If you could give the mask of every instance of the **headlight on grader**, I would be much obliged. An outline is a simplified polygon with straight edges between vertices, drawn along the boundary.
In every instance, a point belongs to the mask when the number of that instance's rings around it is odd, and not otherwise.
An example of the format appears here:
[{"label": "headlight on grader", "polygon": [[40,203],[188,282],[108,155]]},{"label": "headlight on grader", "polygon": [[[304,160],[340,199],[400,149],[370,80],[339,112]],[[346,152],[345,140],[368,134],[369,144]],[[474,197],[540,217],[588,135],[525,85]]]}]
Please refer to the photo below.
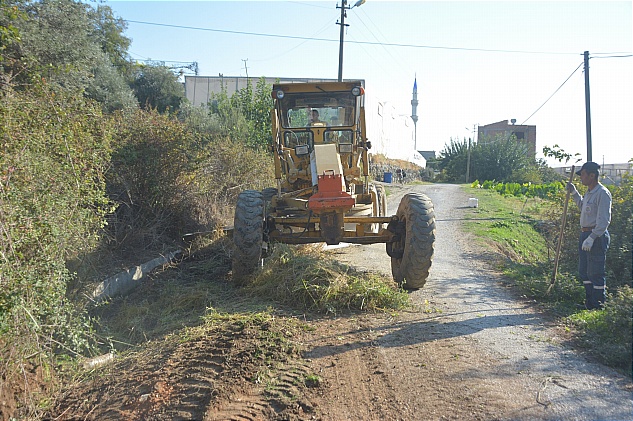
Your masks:
[{"label": "headlight on grader", "polygon": [[351,91],[352,95],[356,96],[360,96],[364,94],[364,89],[360,86],[354,86]]},{"label": "headlight on grader", "polygon": [[280,89],[278,90],[273,92],[273,98],[279,99],[283,99],[285,95],[284,91]]},{"label": "headlight on grader", "polygon": [[353,145],[352,144],[340,143],[339,146],[339,153],[348,153],[346,154],[352,153],[353,149]]},{"label": "headlight on grader", "polygon": [[298,156],[306,155],[310,152],[309,151],[308,145],[299,145],[295,146],[295,154]]}]

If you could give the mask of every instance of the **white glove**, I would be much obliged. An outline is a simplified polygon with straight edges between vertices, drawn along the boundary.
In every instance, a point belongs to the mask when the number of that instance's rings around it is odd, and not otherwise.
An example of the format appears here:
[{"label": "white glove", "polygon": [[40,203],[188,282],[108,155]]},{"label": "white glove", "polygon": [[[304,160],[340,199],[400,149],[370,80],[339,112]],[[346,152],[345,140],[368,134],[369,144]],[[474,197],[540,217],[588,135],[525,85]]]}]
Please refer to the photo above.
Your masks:
[{"label": "white glove", "polygon": [[567,191],[571,194],[577,193],[577,190],[574,184],[570,182],[568,182],[566,188]]},{"label": "white glove", "polygon": [[592,237],[588,237],[582,244],[582,250],[588,252],[590,251],[594,242],[594,240]]}]

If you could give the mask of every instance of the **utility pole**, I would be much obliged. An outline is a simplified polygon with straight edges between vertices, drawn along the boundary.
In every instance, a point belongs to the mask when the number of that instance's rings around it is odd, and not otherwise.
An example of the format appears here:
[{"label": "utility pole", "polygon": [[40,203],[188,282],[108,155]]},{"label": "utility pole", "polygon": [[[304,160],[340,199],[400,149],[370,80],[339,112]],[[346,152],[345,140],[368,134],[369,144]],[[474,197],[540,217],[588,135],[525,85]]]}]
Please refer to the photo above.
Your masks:
[{"label": "utility pole", "polygon": [[345,24],[344,22],[346,15],[346,11],[355,7],[358,7],[365,3],[366,0],[359,0],[351,7],[347,6],[347,0],[341,0],[341,6],[336,7],[341,9],[341,13],[340,22],[336,22],[340,27],[340,34],[339,57],[338,82],[342,82],[343,55],[344,35],[345,26],[349,26],[349,24]]},{"label": "utility pole", "polygon": [[248,58],[246,59],[241,59],[244,63],[246,74],[247,81],[249,78],[248,73],[248,69],[247,64]]},{"label": "utility pole", "polygon": [[592,161],[592,145],[591,122],[590,97],[589,72],[589,52],[585,50],[584,55],[584,64],[585,86],[585,97],[586,119],[586,130],[587,152],[587,161]]},{"label": "utility pole", "polygon": [[344,31],[346,26],[350,26],[348,24],[346,25],[344,22],[346,16],[346,12],[349,8],[347,5],[347,0],[341,0],[341,6],[336,7],[341,9],[340,22],[337,22],[338,25],[340,25],[340,35],[339,56],[338,79],[339,82],[342,82],[343,60]]},{"label": "utility pole", "polygon": [[467,158],[466,177],[466,183],[469,183],[470,162],[471,158],[471,138],[469,138],[468,141]]}]

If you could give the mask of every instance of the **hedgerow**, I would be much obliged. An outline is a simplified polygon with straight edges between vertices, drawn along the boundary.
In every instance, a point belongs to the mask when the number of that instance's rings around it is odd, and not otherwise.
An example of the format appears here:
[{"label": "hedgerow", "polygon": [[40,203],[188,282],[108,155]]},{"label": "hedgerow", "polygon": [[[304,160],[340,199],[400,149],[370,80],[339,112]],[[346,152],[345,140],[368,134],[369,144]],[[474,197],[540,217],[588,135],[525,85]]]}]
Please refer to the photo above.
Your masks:
[{"label": "hedgerow", "polygon": [[55,353],[81,353],[90,348],[90,324],[79,308],[66,296],[67,286],[74,277],[65,262],[93,249],[97,243],[99,233],[112,206],[106,195],[104,173],[110,161],[111,127],[101,114],[100,107],[79,94],[57,91],[44,84],[35,88],[21,92],[6,90],[0,100],[0,230],[0,362],[0,375],[8,384],[12,376],[22,371],[28,356],[35,356],[41,364]]},{"label": "hedgerow", "polygon": [[470,186],[474,188],[491,189],[503,195],[507,195],[519,197],[522,196],[530,198],[537,197],[544,199],[551,198],[559,192],[564,190],[564,186],[561,182],[544,183],[540,184],[526,183],[505,183],[488,180],[481,183],[476,179]]}]

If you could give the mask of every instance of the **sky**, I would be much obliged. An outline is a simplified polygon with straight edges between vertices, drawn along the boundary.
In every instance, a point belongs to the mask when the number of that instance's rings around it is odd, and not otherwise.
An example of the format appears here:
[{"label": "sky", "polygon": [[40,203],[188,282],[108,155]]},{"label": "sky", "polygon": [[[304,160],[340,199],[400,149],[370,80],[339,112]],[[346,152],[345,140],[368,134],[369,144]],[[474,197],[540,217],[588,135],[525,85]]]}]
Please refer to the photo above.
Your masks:
[{"label": "sky", "polygon": [[[368,1],[347,11],[344,39],[343,79],[365,79],[367,93],[394,106],[399,114],[410,115],[413,84],[417,80],[418,98],[417,149],[441,151],[451,140],[472,137],[474,127],[512,119],[518,124],[536,125],[538,158],[543,158],[542,148],[557,146],[566,153],[579,154],[580,163],[587,159],[585,88],[583,53],[589,51],[589,74],[592,146],[592,159],[600,164],[624,163],[633,157],[633,56],[632,1],[585,1]],[[134,60],[198,63],[200,76],[241,76],[258,77],[337,78],[339,65],[340,1],[124,1],[110,0],[105,2],[117,16],[129,22],[125,36],[133,40],[128,52]],[[551,166],[561,165],[552,159],[546,159]]]}]

